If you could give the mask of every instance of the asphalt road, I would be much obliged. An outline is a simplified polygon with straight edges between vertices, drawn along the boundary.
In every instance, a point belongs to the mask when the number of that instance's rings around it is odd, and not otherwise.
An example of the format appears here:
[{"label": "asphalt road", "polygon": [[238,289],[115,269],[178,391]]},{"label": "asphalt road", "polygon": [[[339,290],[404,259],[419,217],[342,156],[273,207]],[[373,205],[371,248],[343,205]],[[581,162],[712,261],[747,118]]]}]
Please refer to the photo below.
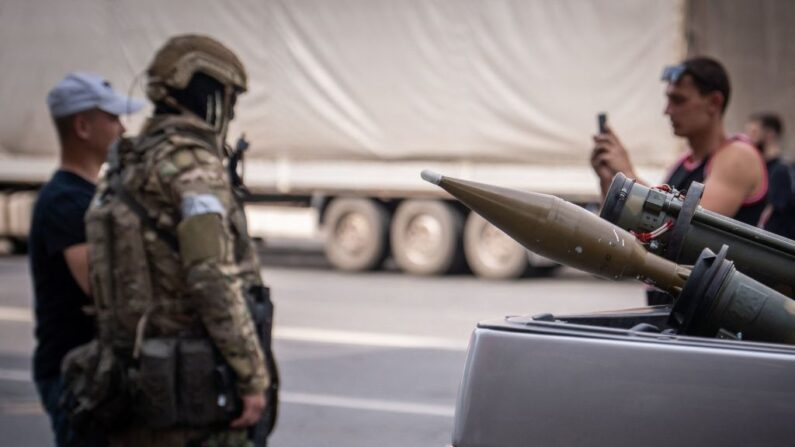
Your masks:
[{"label": "asphalt road", "polygon": [[[444,446],[449,444],[457,389],[463,369],[468,338],[477,321],[511,315],[543,313],[570,313],[643,306],[642,288],[639,284],[606,282],[565,268],[552,278],[531,278],[513,282],[490,282],[463,275],[440,278],[424,278],[402,275],[393,271],[365,274],[348,274],[331,271],[317,253],[264,252],[264,277],[271,286],[276,307],[275,348],[283,379],[282,403],[279,423],[269,445],[288,447],[320,446],[345,447],[419,447]],[[52,446],[48,421],[40,407],[30,376],[30,359],[33,348],[30,281],[24,257],[0,257],[0,444],[11,446]]]}]

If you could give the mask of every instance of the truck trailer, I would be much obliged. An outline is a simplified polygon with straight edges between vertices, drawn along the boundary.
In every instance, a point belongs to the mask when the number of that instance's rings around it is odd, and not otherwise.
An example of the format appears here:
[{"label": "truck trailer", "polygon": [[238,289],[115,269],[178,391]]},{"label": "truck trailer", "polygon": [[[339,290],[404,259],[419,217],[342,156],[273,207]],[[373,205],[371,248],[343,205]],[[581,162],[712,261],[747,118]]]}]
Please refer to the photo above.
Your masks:
[{"label": "truck trailer", "polygon": [[[432,275],[469,267],[477,276],[508,279],[555,265],[521,248],[502,233],[419,179],[420,169],[429,168],[464,178],[553,194],[584,205],[598,203],[598,184],[588,162],[596,113],[606,111],[643,176],[652,181],[662,180],[665,168],[683,151],[682,143],[673,138],[663,114],[664,96],[659,76],[663,66],[681,60],[691,47],[688,17],[705,2],[638,0],[581,1],[457,0],[249,0],[229,1],[83,0],[64,2],[32,0],[4,3],[0,12],[0,97],[3,101],[0,123],[0,236],[18,245],[25,240],[36,191],[57,166],[57,138],[44,100],[48,91],[68,71],[91,71],[105,76],[116,88],[145,98],[145,69],[156,49],[172,34],[204,32],[220,40],[238,53],[248,69],[250,90],[240,98],[229,139],[245,134],[250,143],[243,176],[252,194],[246,206],[254,236],[321,240],[332,266],[349,271],[377,270],[389,255],[403,272]],[[124,121],[129,134],[135,134],[149,110]]]}]

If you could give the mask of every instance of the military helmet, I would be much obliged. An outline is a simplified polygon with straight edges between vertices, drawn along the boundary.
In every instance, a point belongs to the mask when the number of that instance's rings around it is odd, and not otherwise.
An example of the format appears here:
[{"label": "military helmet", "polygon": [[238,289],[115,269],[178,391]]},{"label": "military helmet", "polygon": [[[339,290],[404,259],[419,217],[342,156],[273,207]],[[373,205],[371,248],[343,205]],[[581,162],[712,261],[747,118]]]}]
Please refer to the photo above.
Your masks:
[{"label": "military helmet", "polygon": [[147,94],[151,100],[156,102],[162,100],[168,95],[167,87],[178,90],[186,88],[195,73],[200,72],[239,92],[244,92],[247,88],[247,76],[243,64],[233,52],[215,39],[203,35],[188,34],[172,37],[159,49],[147,70],[148,79]]}]

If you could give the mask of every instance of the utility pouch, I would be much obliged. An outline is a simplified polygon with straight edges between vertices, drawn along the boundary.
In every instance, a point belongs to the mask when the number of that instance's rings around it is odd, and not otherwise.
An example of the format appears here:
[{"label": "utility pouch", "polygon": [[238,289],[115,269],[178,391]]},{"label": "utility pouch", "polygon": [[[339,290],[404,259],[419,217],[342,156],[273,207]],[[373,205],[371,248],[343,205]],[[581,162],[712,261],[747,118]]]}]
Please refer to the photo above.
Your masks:
[{"label": "utility pouch", "polygon": [[121,426],[128,419],[131,399],[130,382],[125,368],[109,347],[95,339],[88,343],[77,347],[68,352],[62,362],[62,373],[64,388],[59,404],[66,413],[71,427],[81,436],[91,432],[107,430]]},{"label": "utility pouch", "polygon": [[235,387],[235,380],[233,372],[220,357],[209,339],[193,338],[151,338],[144,341],[141,346],[137,379],[138,396],[135,412],[149,427],[157,428],[225,426],[239,414],[241,407]]},{"label": "utility pouch", "polygon": [[214,348],[209,340],[203,339],[182,339],[179,345],[179,363],[178,384],[180,400],[179,405],[180,421],[181,425],[190,426],[205,426],[219,424],[226,424],[232,420],[240,410],[239,402],[235,391],[233,374],[230,368],[224,362],[219,360]]},{"label": "utility pouch", "polygon": [[136,407],[136,414],[149,426],[155,428],[164,428],[176,426],[178,419],[178,403],[176,377],[177,365],[177,339],[169,338],[152,338],[144,341],[141,346],[137,379],[138,385],[138,401]]}]

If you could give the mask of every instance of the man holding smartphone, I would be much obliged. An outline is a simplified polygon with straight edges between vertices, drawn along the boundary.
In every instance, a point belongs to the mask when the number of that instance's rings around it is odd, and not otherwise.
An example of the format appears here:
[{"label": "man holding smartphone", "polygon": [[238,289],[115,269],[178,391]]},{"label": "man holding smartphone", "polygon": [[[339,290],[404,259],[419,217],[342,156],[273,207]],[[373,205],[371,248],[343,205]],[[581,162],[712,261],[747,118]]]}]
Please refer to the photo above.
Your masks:
[{"label": "man holding smartphone", "polygon": [[[706,186],[701,201],[701,207],[756,226],[765,207],[767,188],[767,175],[764,161],[757,150],[746,140],[741,137],[727,137],[723,120],[730,96],[730,85],[728,76],[723,66],[716,60],[704,57],[697,57],[685,61],[681,64],[664,68],[662,79],[668,83],[666,90],[667,104],[664,112],[669,118],[675,135],[686,138],[690,149],[670,170],[666,183],[681,191],[686,191],[694,180]],[[591,157],[591,164],[600,181],[601,191],[605,195],[615,174],[620,172],[642,184],[647,184],[637,177],[626,150],[615,133],[607,124],[604,132],[594,136],[594,146]]]},{"label": "man holding smartphone", "polygon": [[[661,79],[669,83],[666,88],[667,104],[664,112],[669,118],[675,135],[686,138],[690,149],[671,169],[665,183],[685,193],[693,181],[705,184],[700,204],[704,208],[752,225],[757,225],[765,208],[768,183],[765,163],[759,152],[744,137],[727,137],[722,120],[730,97],[730,83],[724,67],[714,59],[699,57],[686,60],[681,64],[665,68]],[[620,172],[642,184],[648,184],[639,179],[624,147],[609,125],[605,124],[598,135],[594,136],[594,146],[591,157],[591,165],[599,178],[603,198],[607,192],[614,176]],[[649,290],[647,294],[648,305],[669,303],[673,297],[663,292]]]}]

